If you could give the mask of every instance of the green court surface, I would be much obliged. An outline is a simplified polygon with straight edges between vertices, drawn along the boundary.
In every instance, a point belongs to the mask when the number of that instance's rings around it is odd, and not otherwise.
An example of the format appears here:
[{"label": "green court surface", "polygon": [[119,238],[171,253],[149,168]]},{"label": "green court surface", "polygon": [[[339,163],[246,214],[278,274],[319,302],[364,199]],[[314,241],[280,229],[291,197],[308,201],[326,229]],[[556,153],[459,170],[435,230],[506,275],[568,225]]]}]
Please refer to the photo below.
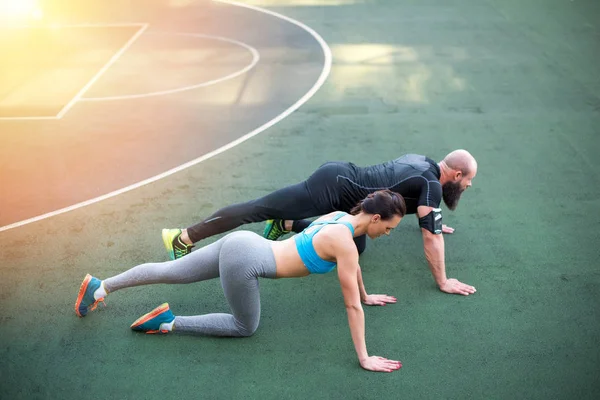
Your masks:
[{"label": "green court surface", "polygon": [[[600,73],[600,5],[597,1],[529,0],[372,0],[302,1],[260,0],[249,2],[306,23],[323,37],[333,52],[332,72],[317,94],[293,114],[251,140],[181,172],[106,201],[0,233],[0,399],[172,399],[598,399],[600,394],[600,231]],[[409,153],[425,154],[437,160],[455,148],[466,148],[477,158],[480,171],[455,212],[444,211],[444,222],[457,230],[445,237],[447,275],[477,287],[477,293],[464,298],[437,291],[425,260],[416,217],[408,215],[391,236],[369,242],[361,261],[367,291],[397,296],[398,304],[365,308],[368,352],[403,362],[403,368],[389,375],[361,370],[352,345],[336,273],[296,280],[261,280],[262,323],[254,336],[240,340],[171,335],[160,336],[136,334],[128,328],[135,319],[166,301],[177,316],[228,311],[218,280],[182,286],[153,285],[111,293],[103,307],[79,320],[72,311],[78,288],[87,272],[104,279],[140,263],[167,260],[160,236],[161,228],[189,226],[222,206],[254,198],[303,179],[326,160],[348,160],[360,165],[374,164]],[[261,223],[245,227],[260,233]]]}]

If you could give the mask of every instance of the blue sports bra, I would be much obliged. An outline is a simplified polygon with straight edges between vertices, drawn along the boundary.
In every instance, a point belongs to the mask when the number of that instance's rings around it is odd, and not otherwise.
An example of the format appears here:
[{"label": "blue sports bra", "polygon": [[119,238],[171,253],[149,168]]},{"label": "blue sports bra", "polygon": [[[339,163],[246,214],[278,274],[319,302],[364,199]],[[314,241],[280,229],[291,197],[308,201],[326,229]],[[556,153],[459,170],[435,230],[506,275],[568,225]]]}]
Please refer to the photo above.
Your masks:
[{"label": "blue sports bra", "polygon": [[[331,224],[343,224],[348,227],[354,236],[354,227],[348,222],[338,220],[346,214],[342,212],[334,217],[332,220],[326,221],[313,222],[305,229],[294,237],[297,249],[301,259],[310,273],[314,273],[323,274],[329,272],[335,268],[336,262],[327,261],[319,257],[315,250],[312,242],[314,236],[323,226]],[[313,229],[310,227],[316,227]]]}]

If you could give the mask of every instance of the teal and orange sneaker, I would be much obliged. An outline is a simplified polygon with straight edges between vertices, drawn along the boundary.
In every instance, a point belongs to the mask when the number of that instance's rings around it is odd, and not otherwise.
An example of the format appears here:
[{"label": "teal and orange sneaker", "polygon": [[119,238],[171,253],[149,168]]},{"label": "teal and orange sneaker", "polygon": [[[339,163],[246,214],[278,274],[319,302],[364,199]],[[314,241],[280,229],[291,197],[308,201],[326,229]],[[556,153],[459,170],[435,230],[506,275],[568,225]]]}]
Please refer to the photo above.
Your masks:
[{"label": "teal and orange sneaker", "polygon": [[161,328],[163,323],[171,323],[175,318],[169,307],[168,303],[164,303],[153,310],[137,319],[131,326],[132,330],[144,332],[148,334],[165,334],[169,332],[169,330]]},{"label": "teal and orange sneaker", "polygon": [[89,274],[87,274],[83,281],[81,285],[75,305],[75,310],[76,314],[80,317],[84,317],[89,311],[95,310],[99,302],[104,302],[104,297],[100,298],[96,300],[94,296],[95,291],[101,286],[101,280],[94,277]]},{"label": "teal and orange sneaker", "polygon": [[183,242],[180,237],[182,232],[182,229],[162,229],[162,237],[164,245],[168,253],[171,260],[175,260],[180,258],[188,254],[190,254],[194,245],[188,245]]},{"label": "teal and orange sneaker", "polygon": [[284,228],[284,220],[277,219],[275,220],[267,220],[263,233],[263,237],[269,240],[273,240],[274,241],[286,234],[291,233]]}]

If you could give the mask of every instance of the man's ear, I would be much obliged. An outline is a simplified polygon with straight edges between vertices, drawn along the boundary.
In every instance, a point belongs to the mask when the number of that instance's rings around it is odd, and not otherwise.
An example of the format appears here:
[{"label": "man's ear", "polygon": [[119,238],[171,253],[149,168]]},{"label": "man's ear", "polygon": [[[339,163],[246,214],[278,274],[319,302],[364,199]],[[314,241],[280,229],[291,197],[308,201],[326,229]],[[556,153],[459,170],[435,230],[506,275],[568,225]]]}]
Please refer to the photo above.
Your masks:
[{"label": "man's ear", "polygon": [[463,176],[462,171],[458,170],[459,171],[455,171],[455,181],[458,180],[462,179]]}]

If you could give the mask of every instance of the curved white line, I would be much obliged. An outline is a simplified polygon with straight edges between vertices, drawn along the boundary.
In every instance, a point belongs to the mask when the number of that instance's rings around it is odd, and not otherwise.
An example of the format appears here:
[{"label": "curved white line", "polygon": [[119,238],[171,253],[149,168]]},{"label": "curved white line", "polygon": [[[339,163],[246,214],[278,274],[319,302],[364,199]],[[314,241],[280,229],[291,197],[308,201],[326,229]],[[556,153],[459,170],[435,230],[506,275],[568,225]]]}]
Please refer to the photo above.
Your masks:
[{"label": "curved white line", "polygon": [[86,201],[55,211],[12,224],[0,227],[0,232],[21,226],[64,213],[113,197],[153,182],[183,170],[204,161],[232,148],[264,131],[280,121],[296,110],[313,96],[324,83],[330,73],[332,61],[332,56],[330,48],[320,35],[312,29],[298,21],[277,13],[254,6],[248,5],[227,0],[212,0],[232,5],[251,9],[271,15],[289,22],[305,30],[314,37],[321,46],[324,54],[325,60],[323,69],[317,81],[307,93],[289,108],[275,118],[245,135],[230,143],[187,163],[145,180],[99,197]]},{"label": "curved white line", "polygon": [[238,45],[247,49],[252,55],[252,61],[242,69],[223,77],[198,84],[174,89],[130,95],[99,97],[89,97],[80,98],[79,101],[108,101],[130,99],[141,98],[164,95],[182,92],[191,90],[216,84],[236,77],[245,73],[254,67],[260,59],[260,56],[257,50],[253,47],[241,42],[231,39],[219,36],[215,36],[203,34],[158,32],[147,32],[147,34],[152,34],[175,35],[207,38],[220,40]]}]

